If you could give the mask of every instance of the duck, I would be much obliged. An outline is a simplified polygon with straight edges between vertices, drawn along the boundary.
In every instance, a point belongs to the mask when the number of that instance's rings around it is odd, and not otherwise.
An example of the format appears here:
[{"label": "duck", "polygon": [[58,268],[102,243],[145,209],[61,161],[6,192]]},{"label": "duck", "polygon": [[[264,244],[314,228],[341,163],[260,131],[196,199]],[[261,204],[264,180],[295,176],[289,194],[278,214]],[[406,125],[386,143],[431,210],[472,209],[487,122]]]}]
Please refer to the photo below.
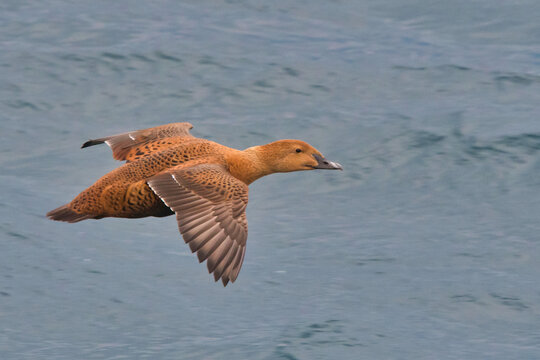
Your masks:
[{"label": "duck", "polygon": [[248,185],[260,178],[270,174],[321,169],[330,170],[344,170],[339,163],[329,161],[314,147],[301,140],[285,139],[241,150],[234,149],[209,140],[195,137],[189,133],[193,126],[187,122],[178,122],[86,141],[81,148],[105,143],[111,148],[114,159],[126,162],[119,167],[106,174],[68,203],[48,212],[46,216],[52,220],[73,223],[88,219],[101,219],[107,217],[130,218],[175,216],[180,233],[192,252],[197,254],[199,262],[206,261],[208,271],[217,283],[220,278],[224,286],[235,281],[241,269],[245,253],[248,229],[245,209],[248,203]]}]

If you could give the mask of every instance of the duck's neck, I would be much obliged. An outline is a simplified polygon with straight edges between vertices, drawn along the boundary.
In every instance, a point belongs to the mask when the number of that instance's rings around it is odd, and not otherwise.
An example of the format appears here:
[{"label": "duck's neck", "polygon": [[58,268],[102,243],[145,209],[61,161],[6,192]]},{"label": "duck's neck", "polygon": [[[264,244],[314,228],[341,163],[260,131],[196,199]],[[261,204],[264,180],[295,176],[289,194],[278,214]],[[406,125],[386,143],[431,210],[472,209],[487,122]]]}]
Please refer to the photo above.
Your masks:
[{"label": "duck's neck", "polygon": [[274,173],[265,162],[264,156],[261,156],[262,151],[261,146],[255,146],[244,150],[234,150],[225,155],[226,160],[229,166],[229,170],[232,175],[248,185],[261,177]]}]

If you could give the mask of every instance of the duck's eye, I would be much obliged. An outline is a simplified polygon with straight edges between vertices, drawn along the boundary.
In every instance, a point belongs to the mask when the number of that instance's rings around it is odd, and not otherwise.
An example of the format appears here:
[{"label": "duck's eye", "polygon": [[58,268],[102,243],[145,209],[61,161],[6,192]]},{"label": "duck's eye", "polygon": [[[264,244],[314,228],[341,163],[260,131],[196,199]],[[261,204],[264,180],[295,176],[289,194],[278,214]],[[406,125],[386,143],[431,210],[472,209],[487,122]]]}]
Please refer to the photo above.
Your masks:
[{"label": "duck's eye", "polygon": [[299,153],[303,151],[299,148],[297,148],[296,151],[298,153]]}]

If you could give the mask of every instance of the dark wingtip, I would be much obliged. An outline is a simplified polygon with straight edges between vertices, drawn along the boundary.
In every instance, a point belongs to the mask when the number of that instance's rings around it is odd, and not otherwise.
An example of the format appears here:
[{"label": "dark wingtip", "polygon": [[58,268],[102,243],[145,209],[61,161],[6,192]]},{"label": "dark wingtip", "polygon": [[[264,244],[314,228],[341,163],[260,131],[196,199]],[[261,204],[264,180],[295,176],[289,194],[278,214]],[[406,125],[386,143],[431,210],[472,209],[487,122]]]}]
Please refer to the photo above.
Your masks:
[{"label": "dark wingtip", "polygon": [[81,149],[84,148],[91,146],[101,144],[105,142],[102,140],[88,140],[88,141],[84,143],[81,147]]}]

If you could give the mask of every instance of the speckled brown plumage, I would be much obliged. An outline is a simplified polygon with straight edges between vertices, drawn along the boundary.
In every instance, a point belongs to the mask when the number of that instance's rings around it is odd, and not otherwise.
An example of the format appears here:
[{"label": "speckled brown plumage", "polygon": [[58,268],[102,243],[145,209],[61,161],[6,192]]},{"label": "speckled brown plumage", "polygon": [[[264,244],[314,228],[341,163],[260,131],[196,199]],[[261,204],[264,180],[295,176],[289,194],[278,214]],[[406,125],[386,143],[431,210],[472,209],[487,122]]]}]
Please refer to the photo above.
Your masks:
[{"label": "speckled brown plumage", "polygon": [[196,138],[189,134],[192,125],[188,123],[175,123],[87,141],[82,147],[105,143],[111,147],[114,159],[125,160],[125,164],[105,175],[69,203],[47,213],[49,219],[70,222],[107,217],[136,218],[150,216],[160,217],[176,214],[179,230],[192,252],[196,252],[200,262],[207,260],[208,271],[213,274],[216,281],[221,279],[224,285],[236,280],[244,258],[247,235],[247,223],[245,211],[248,201],[248,185],[260,177],[276,172],[320,169],[342,169],[339,164],[326,161],[319,152],[308,144],[298,140],[282,140],[265,145],[252,147],[242,151],[230,148],[208,140]]}]

